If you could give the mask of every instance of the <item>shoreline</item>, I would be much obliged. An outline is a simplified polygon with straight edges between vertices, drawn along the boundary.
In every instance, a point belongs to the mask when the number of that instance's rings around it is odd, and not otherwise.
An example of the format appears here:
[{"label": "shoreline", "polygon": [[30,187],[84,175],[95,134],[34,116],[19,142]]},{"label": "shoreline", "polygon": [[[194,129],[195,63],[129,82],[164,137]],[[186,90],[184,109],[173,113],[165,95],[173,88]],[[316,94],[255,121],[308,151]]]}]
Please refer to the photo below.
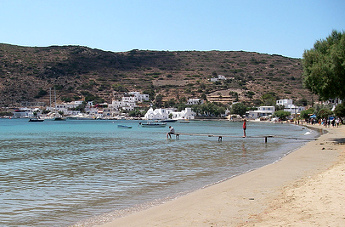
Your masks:
[{"label": "shoreline", "polygon": [[[124,216],[103,224],[99,225],[104,227],[117,226],[233,226],[251,226],[262,223],[268,220],[273,224],[275,219],[268,219],[266,215],[276,210],[275,207],[280,206],[279,201],[287,189],[294,189],[294,185],[300,185],[296,182],[306,182],[310,179],[332,169],[328,169],[345,158],[339,155],[344,151],[344,143],[345,127],[341,126],[338,128],[326,128],[317,125],[311,126],[307,126],[316,129],[324,129],[329,132],[322,135],[314,141],[309,142],[276,162],[232,178],[223,182],[201,189],[154,207]],[[340,220],[345,222],[345,218]]]}]

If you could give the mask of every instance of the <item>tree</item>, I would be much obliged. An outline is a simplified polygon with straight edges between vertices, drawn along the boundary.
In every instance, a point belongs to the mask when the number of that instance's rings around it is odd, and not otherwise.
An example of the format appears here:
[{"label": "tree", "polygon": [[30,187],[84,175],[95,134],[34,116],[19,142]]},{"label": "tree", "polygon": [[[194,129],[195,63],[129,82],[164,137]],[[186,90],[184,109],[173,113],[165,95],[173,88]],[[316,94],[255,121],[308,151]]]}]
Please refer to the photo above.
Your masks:
[{"label": "tree", "polygon": [[79,105],[72,110],[74,110],[79,111],[83,113],[85,113],[85,108],[87,103],[84,101],[83,100],[82,104]]},{"label": "tree", "polygon": [[151,101],[153,101],[155,96],[155,92],[154,89],[149,89],[147,90],[146,90],[142,93],[147,94],[149,94],[149,97]]},{"label": "tree", "polygon": [[276,103],[276,96],[274,92],[268,92],[270,93],[263,94],[261,98],[262,100],[263,105],[268,106],[274,106]]},{"label": "tree", "polygon": [[308,104],[308,102],[306,98],[302,98],[302,99],[297,100],[295,104],[298,106],[307,106]]},{"label": "tree", "polygon": [[44,90],[40,89],[40,90],[36,96],[33,98],[40,98],[48,94],[48,92]]},{"label": "tree", "polygon": [[246,107],[243,103],[235,103],[237,104],[233,104],[231,108],[231,114],[237,114],[241,116],[245,115],[246,113],[247,108]]},{"label": "tree", "polygon": [[317,118],[321,119],[323,118],[327,118],[334,113],[329,109],[325,108],[321,109],[317,114]]},{"label": "tree", "polygon": [[162,107],[162,102],[163,104],[162,99],[163,101],[163,97],[160,93],[159,95],[157,95],[155,100],[155,104],[158,108]]},{"label": "tree", "polygon": [[341,103],[343,104],[338,104],[335,109],[334,112],[335,115],[341,118],[345,117],[345,103]]},{"label": "tree", "polygon": [[205,93],[203,93],[200,98],[204,100],[207,100],[207,97]]},{"label": "tree", "polygon": [[198,117],[202,112],[202,108],[201,105],[194,105],[190,108],[192,108],[192,111],[194,111]]},{"label": "tree", "polygon": [[310,115],[314,114],[315,110],[314,108],[310,108],[307,110],[302,110],[300,114],[300,117],[303,119],[307,119],[311,116]]},{"label": "tree", "polygon": [[197,115],[203,114],[201,115],[212,117],[212,116],[215,117],[220,116],[220,115],[225,113],[225,109],[222,105],[210,102],[206,102],[201,105],[194,105],[191,109],[197,113]]},{"label": "tree", "polygon": [[287,120],[287,116],[288,118],[291,114],[292,113],[282,110],[278,110],[280,111],[276,111],[274,114],[274,116],[275,116],[282,120],[283,121]]},{"label": "tree", "polygon": [[304,52],[302,61],[303,67],[304,86],[319,96],[323,101],[332,98],[337,98],[344,99],[345,97],[345,32],[341,33],[333,30],[331,35],[324,40],[320,40],[315,43],[313,48]]},{"label": "tree", "polygon": [[127,88],[120,84],[113,84],[112,87],[114,90],[114,91],[123,92],[127,92],[128,91]]},{"label": "tree", "polygon": [[170,99],[169,101],[164,102],[164,107],[167,108],[172,107],[176,105],[176,103],[174,99]]},{"label": "tree", "polygon": [[129,115],[131,117],[143,117],[144,115],[141,110],[137,109],[135,109],[131,111],[130,110]]}]

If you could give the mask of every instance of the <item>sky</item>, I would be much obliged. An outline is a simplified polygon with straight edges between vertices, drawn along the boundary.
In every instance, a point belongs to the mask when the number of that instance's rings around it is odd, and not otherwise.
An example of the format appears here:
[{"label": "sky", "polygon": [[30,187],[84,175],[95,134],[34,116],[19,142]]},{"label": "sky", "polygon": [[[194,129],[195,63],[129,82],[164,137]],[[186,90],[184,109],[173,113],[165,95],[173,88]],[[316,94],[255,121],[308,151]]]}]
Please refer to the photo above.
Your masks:
[{"label": "sky", "polygon": [[55,45],[76,45],[116,52],[125,52],[133,49],[148,50],[181,51],[193,50],[200,51],[218,50],[223,51],[242,51],[275,54],[296,58],[302,58],[304,51],[312,48],[317,40],[324,39],[331,34],[332,30],[345,31],[345,0],[339,0],[92,0],[0,0],[0,42],[14,45],[43,47]]}]

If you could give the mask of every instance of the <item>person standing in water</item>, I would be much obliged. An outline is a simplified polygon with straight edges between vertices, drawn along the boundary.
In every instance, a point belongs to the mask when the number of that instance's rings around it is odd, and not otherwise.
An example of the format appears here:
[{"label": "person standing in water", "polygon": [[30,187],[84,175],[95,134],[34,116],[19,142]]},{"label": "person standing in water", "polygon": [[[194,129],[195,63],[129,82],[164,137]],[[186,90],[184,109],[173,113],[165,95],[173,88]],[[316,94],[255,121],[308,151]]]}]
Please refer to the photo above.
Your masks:
[{"label": "person standing in water", "polygon": [[247,137],[246,136],[246,119],[244,119],[243,122],[243,138]]},{"label": "person standing in water", "polygon": [[170,131],[167,133],[167,137],[168,139],[168,135],[171,139],[171,134],[175,134],[175,131],[173,127],[171,126],[169,126]]}]

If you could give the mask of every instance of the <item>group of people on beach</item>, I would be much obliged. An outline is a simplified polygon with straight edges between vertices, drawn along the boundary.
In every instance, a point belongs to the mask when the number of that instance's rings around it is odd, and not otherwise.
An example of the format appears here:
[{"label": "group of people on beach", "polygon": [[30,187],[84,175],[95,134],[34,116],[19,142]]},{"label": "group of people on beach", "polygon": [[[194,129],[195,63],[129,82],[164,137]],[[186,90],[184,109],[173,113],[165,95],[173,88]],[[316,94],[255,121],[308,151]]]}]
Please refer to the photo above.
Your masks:
[{"label": "group of people on beach", "polygon": [[338,118],[328,119],[324,118],[324,120],[323,118],[320,124],[326,127],[330,127],[331,124],[332,126],[333,127],[339,127],[340,121],[340,119]]},{"label": "group of people on beach", "polygon": [[335,127],[339,127],[340,123],[341,122],[339,118],[333,118],[329,119],[325,118],[317,120],[318,119],[312,118],[311,119],[307,119],[306,122],[308,124],[313,124],[311,125],[317,124],[327,127],[331,127],[329,126]]}]

